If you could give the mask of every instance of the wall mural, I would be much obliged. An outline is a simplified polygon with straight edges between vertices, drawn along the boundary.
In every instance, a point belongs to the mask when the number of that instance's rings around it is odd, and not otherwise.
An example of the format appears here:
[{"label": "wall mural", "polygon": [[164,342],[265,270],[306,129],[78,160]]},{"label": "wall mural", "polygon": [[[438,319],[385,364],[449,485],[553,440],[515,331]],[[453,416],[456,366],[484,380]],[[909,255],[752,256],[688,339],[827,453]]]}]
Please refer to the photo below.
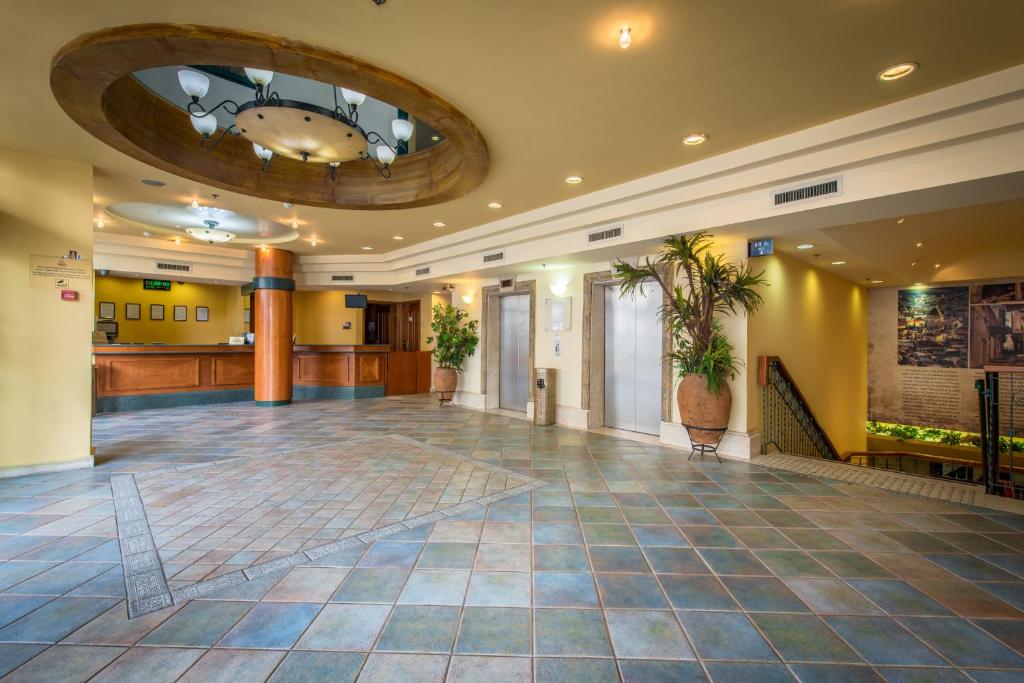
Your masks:
[{"label": "wall mural", "polygon": [[[982,376],[985,365],[1024,366],[1024,281],[1015,279],[953,286],[907,289],[883,288],[869,291],[868,414],[872,420],[975,432],[979,429],[978,398],[973,383]],[[1017,402],[1009,400],[1009,385],[1000,393],[1006,393],[1005,408]]]}]

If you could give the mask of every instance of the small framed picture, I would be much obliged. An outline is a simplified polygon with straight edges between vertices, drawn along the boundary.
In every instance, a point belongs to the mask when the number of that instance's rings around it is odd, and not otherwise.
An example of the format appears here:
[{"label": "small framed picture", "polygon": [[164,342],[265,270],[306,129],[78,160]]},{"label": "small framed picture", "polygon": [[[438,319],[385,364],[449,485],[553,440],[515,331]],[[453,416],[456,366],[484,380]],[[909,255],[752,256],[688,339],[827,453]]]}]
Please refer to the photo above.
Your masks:
[{"label": "small framed picture", "polygon": [[138,303],[125,303],[125,320],[141,320],[141,305]]},{"label": "small framed picture", "polygon": [[111,302],[99,302],[99,318],[103,320],[111,320],[115,318],[115,309],[116,311],[115,303]]},{"label": "small framed picture", "polygon": [[164,308],[164,304],[150,304],[150,320],[157,321],[161,321],[165,319]]},{"label": "small framed picture", "polygon": [[571,328],[571,311],[572,297],[562,297],[558,298],[546,298],[547,318],[546,331],[569,331]]},{"label": "small framed picture", "polygon": [[250,309],[244,309],[244,323],[248,324],[251,322],[251,318]]},{"label": "small framed picture", "polygon": [[209,321],[209,311],[208,307],[202,306],[196,306],[196,321],[201,322],[205,322]]},{"label": "small framed picture", "polygon": [[173,321],[187,321],[187,306],[175,305],[173,308]]}]

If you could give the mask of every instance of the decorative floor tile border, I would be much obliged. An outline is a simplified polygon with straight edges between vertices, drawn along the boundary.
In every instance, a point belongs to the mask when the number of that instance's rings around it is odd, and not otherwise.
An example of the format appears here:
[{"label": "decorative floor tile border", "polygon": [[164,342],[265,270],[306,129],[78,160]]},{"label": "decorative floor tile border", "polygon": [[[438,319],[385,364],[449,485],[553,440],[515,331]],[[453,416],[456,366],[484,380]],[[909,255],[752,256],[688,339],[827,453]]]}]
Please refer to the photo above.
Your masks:
[{"label": "decorative floor tile border", "polygon": [[871,487],[893,493],[1019,514],[1024,514],[1024,501],[989,495],[980,486],[924,477],[891,471],[778,453],[753,456],[749,462],[767,468],[803,474]]},{"label": "decorative floor tile border", "polygon": [[171,590],[168,586],[135,480],[213,466],[219,464],[253,458],[261,459],[311,449],[306,447],[283,448],[256,456],[224,458],[206,463],[173,465],[141,473],[112,475],[110,480],[125,578],[129,619],[184,602],[291,567],[315,561],[333,553],[355,546],[368,545],[377,540],[411,529],[469,512],[476,512],[491,504],[543,487],[548,483],[487,462],[471,458],[403,435],[388,434],[348,439],[343,443],[351,444],[388,438],[470,464],[485,470],[505,475],[507,480],[521,482],[518,486],[448,506],[392,524],[251,566],[187,586]]}]

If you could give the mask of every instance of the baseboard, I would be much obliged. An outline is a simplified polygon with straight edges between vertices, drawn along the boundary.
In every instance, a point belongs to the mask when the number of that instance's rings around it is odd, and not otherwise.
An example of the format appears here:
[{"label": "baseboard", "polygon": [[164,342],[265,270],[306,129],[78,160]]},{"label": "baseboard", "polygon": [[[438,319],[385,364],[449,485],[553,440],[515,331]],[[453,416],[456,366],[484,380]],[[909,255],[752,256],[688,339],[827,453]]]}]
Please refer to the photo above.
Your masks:
[{"label": "baseboard", "polygon": [[17,466],[0,468],[0,479],[3,479],[38,474],[50,473],[83,468],[90,468],[94,466],[94,457],[88,457],[80,459],[69,461],[53,463],[47,463],[36,465]]},{"label": "baseboard", "polygon": [[[724,436],[718,450],[720,456],[733,459],[749,461],[760,449],[760,432],[756,431],[747,433],[729,430]],[[661,422],[660,438],[661,442],[674,447],[690,450],[692,445],[686,430],[681,424],[668,422]]]},{"label": "baseboard", "polygon": [[584,409],[558,405],[556,408],[556,424],[574,429],[587,430],[589,427],[589,411]]},{"label": "baseboard", "polygon": [[461,407],[479,410],[486,410],[486,395],[473,392],[456,391],[453,397],[453,403]]}]

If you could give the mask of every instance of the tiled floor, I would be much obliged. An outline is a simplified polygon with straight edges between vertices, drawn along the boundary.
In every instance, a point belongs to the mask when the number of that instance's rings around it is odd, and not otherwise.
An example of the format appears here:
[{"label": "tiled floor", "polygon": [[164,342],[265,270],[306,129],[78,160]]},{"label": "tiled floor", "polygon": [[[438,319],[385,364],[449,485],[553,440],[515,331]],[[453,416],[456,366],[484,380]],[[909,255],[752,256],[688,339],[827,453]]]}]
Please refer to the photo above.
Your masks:
[{"label": "tiled floor", "polygon": [[[689,462],[675,450],[563,428],[533,428],[528,422],[409,398],[305,403],[279,409],[172,409],[100,417],[95,434],[102,463],[93,469],[0,481],[0,669],[11,680],[164,680],[557,681],[773,681],[777,680],[1004,681],[1024,679],[1024,517],[925,500],[739,463]],[[319,450],[344,456],[347,438],[397,434],[548,482],[543,488],[232,586],[129,621],[109,476],[145,472],[173,463],[201,463],[233,456],[254,456],[269,463]],[[197,581],[205,568],[178,555],[213,551],[188,547],[161,550],[163,566],[187,565],[170,580]],[[338,513],[314,495],[301,504],[313,520],[338,519]],[[383,515],[345,527],[354,531],[392,522]]]}]

